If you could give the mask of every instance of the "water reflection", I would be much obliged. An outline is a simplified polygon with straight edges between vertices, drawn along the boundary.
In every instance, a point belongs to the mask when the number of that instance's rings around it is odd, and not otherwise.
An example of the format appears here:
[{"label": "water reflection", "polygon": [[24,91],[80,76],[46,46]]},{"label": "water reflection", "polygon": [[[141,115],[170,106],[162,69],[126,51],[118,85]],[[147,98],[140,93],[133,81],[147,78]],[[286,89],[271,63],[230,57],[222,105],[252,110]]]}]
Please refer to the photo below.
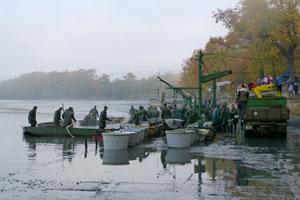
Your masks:
[{"label": "water reflection", "polygon": [[[251,184],[251,177],[270,177],[270,175],[266,172],[246,167],[242,160],[236,160],[224,159],[213,157],[206,157],[199,153],[191,153],[189,148],[183,149],[162,149],[159,155],[160,163],[163,170],[169,171],[176,168],[176,166],[193,166],[193,171],[190,171],[191,176],[186,179],[185,182],[190,181],[193,177],[197,176],[200,192],[203,178],[204,177],[208,178],[213,181],[221,180],[232,182],[239,186],[245,186]],[[49,149],[44,149],[44,151],[40,151],[39,146],[43,148],[49,147],[56,152],[61,152],[63,159],[66,159],[71,163],[80,148],[85,158],[87,158],[95,153],[96,158],[100,158],[103,165],[130,165],[130,161],[135,161],[142,162],[149,157],[152,152],[156,152],[158,148],[144,148],[144,146],[138,146],[134,148],[130,148],[125,150],[105,150],[101,139],[95,138],[62,138],[36,137],[24,136],[24,140],[28,145],[31,159],[39,154],[49,155]],[[280,142],[272,144],[276,148],[285,146]],[[251,141],[248,141],[247,145],[251,145]],[[93,153],[89,155],[89,151]],[[99,156],[96,156],[99,153]]]},{"label": "water reflection", "polygon": [[128,151],[127,149],[123,150],[108,150],[104,149],[103,158],[103,164],[114,165],[128,165],[129,163]]},{"label": "water reflection", "polygon": [[129,148],[131,149],[115,150],[107,150],[105,149],[100,152],[100,156],[103,161],[102,164],[107,165],[128,165],[130,160],[131,161],[137,160],[140,162],[141,162],[149,156],[150,152],[153,152],[153,149],[137,148]]},{"label": "water reflection", "polygon": [[[45,148],[50,147],[55,150],[55,153],[60,152],[63,159],[67,159],[70,163],[75,156],[77,147],[82,147],[84,144],[85,148],[85,155],[84,153],[85,158],[87,157],[88,147],[88,143],[92,143],[94,142],[92,138],[69,138],[61,137],[63,138],[43,137],[36,137],[28,135],[23,135],[23,140],[28,144],[29,152],[30,152],[36,156],[40,153],[47,153],[47,151],[37,151],[37,147]],[[96,147],[97,149],[98,147],[98,142],[97,140]]]},{"label": "water reflection", "polygon": [[168,149],[166,156],[166,162],[170,164],[184,164],[191,163],[191,155],[188,149]]},{"label": "water reflection", "polygon": [[[201,186],[202,180],[202,176],[208,176],[212,181],[223,180],[227,182],[229,181],[234,183],[238,186],[246,186],[250,184],[251,178],[255,177],[266,178],[270,178],[271,176],[268,172],[248,167],[246,167],[242,160],[234,160],[226,159],[211,157],[206,157],[202,155],[192,154],[189,151],[189,149],[170,149],[166,150],[161,150],[161,163],[164,169],[168,168],[168,165],[172,166],[177,165],[188,165],[193,162],[194,166],[194,174],[197,174],[199,187]],[[191,176],[185,181],[188,181],[193,177]],[[198,189],[201,190],[201,188]]]}]

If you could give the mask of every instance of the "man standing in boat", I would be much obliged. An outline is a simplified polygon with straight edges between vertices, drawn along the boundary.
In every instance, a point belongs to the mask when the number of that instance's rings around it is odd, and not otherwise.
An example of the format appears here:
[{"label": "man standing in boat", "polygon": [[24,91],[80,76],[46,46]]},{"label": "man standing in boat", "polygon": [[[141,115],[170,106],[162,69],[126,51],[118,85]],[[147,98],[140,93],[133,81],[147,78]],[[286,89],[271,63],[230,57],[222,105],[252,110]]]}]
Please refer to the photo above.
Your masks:
[{"label": "man standing in boat", "polygon": [[72,124],[72,120],[74,120],[76,123],[76,120],[74,116],[74,112],[73,107],[68,107],[70,108],[66,109],[62,116],[64,120],[63,119],[63,123],[62,126],[65,127],[66,127]]},{"label": "man standing in boat", "polygon": [[112,121],[108,118],[107,117],[107,111],[108,107],[106,106],[104,106],[104,108],[100,115],[99,124],[99,129],[105,129],[106,125],[106,120]]},{"label": "man standing in boat", "polygon": [[99,113],[96,106],[95,106],[90,110],[89,115],[91,120],[91,124],[94,125],[96,125],[97,121],[97,117],[99,117]]},{"label": "man standing in boat", "polygon": [[61,112],[63,108],[61,106],[59,109],[55,111],[54,116],[54,124],[55,126],[59,126],[61,121]]},{"label": "man standing in boat", "polygon": [[37,106],[34,106],[32,110],[29,112],[28,119],[29,124],[33,127],[35,127],[37,123],[36,118],[36,114]]}]

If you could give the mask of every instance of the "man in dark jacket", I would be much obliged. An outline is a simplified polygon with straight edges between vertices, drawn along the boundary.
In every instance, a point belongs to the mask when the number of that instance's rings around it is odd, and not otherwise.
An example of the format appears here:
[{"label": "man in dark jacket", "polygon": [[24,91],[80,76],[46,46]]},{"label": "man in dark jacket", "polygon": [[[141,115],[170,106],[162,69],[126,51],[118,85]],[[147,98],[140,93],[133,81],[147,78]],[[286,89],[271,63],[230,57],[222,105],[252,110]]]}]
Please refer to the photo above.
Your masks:
[{"label": "man in dark jacket", "polygon": [[100,115],[99,124],[99,129],[105,129],[106,125],[106,120],[112,121],[108,118],[107,117],[107,111],[108,107],[106,106],[104,106],[104,108]]},{"label": "man in dark jacket", "polygon": [[64,120],[63,121],[62,126],[65,127],[66,127],[72,124],[72,120],[74,120],[76,123],[76,120],[74,116],[74,112],[73,107],[68,107],[70,108],[66,109],[62,116]]},{"label": "man in dark jacket", "polygon": [[98,124],[97,123],[97,117],[99,117],[99,113],[96,106],[95,106],[90,110],[89,115],[91,120],[91,124],[94,125]]},{"label": "man in dark jacket", "polygon": [[61,106],[59,109],[55,111],[54,116],[54,124],[55,126],[59,126],[61,121],[61,112],[63,108]]},{"label": "man in dark jacket", "polygon": [[34,106],[32,110],[29,112],[28,119],[29,124],[33,127],[35,127],[37,123],[36,118],[36,114],[37,106]]},{"label": "man in dark jacket", "polygon": [[161,117],[162,119],[166,119],[171,118],[171,112],[169,108],[168,109],[166,102],[165,104],[164,102],[163,107],[161,111]]}]

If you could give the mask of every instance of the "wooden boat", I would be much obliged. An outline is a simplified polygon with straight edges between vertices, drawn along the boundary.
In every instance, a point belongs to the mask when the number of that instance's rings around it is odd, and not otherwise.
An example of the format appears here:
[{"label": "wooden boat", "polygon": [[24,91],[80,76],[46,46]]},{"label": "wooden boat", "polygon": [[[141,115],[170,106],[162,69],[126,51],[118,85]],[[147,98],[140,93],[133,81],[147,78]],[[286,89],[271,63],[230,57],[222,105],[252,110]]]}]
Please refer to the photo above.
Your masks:
[{"label": "wooden boat", "polygon": [[29,134],[37,136],[66,136],[71,137],[71,135],[76,136],[74,137],[91,136],[102,135],[102,132],[110,132],[119,129],[107,129],[103,130],[88,128],[76,128],[72,127],[68,128],[59,126],[54,126],[52,122],[48,122],[46,123],[42,123],[40,124],[36,127],[26,126],[22,127],[23,129],[23,133],[25,134]]},{"label": "wooden boat", "polygon": [[[108,118],[112,121],[107,121],[106,124],[113,124],[120,123],[124,122],[125,117],[110,117]],[[98,120],[93,124],[92,122],[83,120],[79,120],[80,126],[99,126],[99,120]]]}]

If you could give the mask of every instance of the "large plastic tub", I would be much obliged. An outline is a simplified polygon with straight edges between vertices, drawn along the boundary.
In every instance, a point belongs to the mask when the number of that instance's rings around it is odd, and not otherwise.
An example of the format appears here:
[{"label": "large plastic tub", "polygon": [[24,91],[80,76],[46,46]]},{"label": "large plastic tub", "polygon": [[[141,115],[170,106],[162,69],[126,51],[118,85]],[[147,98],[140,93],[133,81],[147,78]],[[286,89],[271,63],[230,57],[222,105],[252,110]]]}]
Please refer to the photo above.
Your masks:
[{"label": "large plastic tub", "polygon": [[167,141],[168,147],[179,148],[183,148],[188,147],[191,145],[192,137],[192,133],[193,135],[194,131],[192,131],[184,129],[178,129],[176,130],[166,131]]},{"label": "large plastic tub", "polygon": [[130,132],[137,132],[137,144],[142,143],[144,140],[145,128],[129,128],[124,130],[127,132],[127,131]]},{"label": "large plastic tub", "polygon": [[122,149],[126,149],[128,148],[129,138],[130,133],[121,132],[117,131],[119,132],[102,133],[103,137],[103,141],[104,149],[117,150]]}]

